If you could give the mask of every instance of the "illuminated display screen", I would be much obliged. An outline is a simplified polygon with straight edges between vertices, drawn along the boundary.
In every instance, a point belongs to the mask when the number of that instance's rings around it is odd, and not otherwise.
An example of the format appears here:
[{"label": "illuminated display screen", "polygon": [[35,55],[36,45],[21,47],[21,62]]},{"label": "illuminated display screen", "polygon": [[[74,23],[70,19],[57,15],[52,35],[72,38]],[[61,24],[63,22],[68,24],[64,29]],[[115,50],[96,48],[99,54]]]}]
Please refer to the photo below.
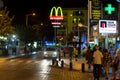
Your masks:
[{"label": "illuminated display screen", "polygon": [[99,20],[99,33],[116,33],[117,23],[115,20]]}]

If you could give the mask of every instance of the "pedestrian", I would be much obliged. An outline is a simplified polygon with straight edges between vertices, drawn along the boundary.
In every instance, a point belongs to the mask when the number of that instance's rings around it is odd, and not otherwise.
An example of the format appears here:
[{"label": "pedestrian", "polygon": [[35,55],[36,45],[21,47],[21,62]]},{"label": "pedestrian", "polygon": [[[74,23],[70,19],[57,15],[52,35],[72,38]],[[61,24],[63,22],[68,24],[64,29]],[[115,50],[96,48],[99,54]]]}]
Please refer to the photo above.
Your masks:
[{"label": "pedestrian", "polygon": [[73,50],[73,52],[76,62],[77,60],[78,51],[76,47],[74,45]]},{"label": "pedestrian", "polygon": [[118,49],[117,50],[114,56],[112,69],[112,73],[111,80],[120,80],[120,48]]},{"label": "pedestrian", "polygon": [[66,56],[66,48],[63,48],[63,52],[65,58]]},{"label": "pedestrian", "polygon": [[99,80],[101,69],[102,64],[103,56],[102,52],[99,50],[99,46],[97,46],[96,45],[95,50],[93,54],[93,70],[94,80],[97,80],[95,79]]},{"label": "pedestrian", "polygon": [[92,68],[91,67],[92,62],[93,58],[93,55],[91,49],[90,51],[90,46],[88,46],[86,58],[88,66],[88,69]]},{"label": "pedestrian", "polygon": [[79,48],[76,49],[75,59],[77,62],[78,58],[77,60],[78,56],[78,50]]},{"label": "pedestrian", "polygon": [[111,66],[112,62],[113,59],[111,54],[109,53],[107,49],[104,49],[103,54],[103,63],[105,71],[106,79],[107,80],[108,80],[108,76],[109,70]]}]

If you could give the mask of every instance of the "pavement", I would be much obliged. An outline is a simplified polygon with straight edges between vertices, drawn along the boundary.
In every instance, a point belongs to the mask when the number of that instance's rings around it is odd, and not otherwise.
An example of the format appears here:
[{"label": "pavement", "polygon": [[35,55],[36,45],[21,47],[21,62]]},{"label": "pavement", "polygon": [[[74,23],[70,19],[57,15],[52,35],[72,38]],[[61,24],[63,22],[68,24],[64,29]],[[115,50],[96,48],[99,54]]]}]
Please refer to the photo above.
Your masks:
[{"label": "pavement", "polygon": [[[58,66],[56,65],[53,66],[60,67],[61,67],[61,62],[63,59],[64,63],[64,68],[62,69],[67,69],[73,71],[77,71],[81,73],[81,74],[85,74],[88,76],[85,76],[90,78],[84,80],[94,80],[93,73],[93,67],[92,65],[90,69],[89,70],[87,62],[85,58],[79,58],[78,57],[77,62],[75,58],[72,59],[72,69],[70,69],[70,59],[68,58],[63,58],[59,61],[58,59]],[[105,77],[105,73],[101,74],[100,80],[106,80]],[[110,79],[112,72],[112,68],[110,68],[109,75],[109,79],[107,80],[111,80]],[[81,65],[84,64],[84,67]],[[85,77],[84,76],[84,78],[85,78]],[[80,78],[80,80],[81,80],[81,79]]]},{"label": "pavement", "polygon": [[[78,58],[76,62],[75,58],[72,59],[72,69],[70,69],[71,65],[70,67],[70,59],[68,58],[61,58],[61,60],[57,60],[58,62],[57,66],[55,63],[53,66],[52,61],[51,59],[51,66],[52,64],[51,69],[53,70],[52,73],[54,72],[57,73],[61,73],[58,71],[61,71],[65,73],[65,76],[69,76],[73,77],[71,76],[78,77],[80,77],[78,79],[76,78],[74,79],[77,80],[84,80],[82,79],[87,80],[94,80],[93,73],[93,67],[92,65],[90,69],[88,69],[88,65],[86,59],[84,58]],[[5,57],[6,58],[1,57],[0,59],[12,59],[25,56],[26,55],[21,54],[23,55],[17,55]],[[64,61],[64,65],[62,69],[61,65],[62,59]],[[110,68],[109,76],[109,80],[110,80],[110,76],[111,76],[112,71]],[[100,79],[101,80],[105,80],[105,76],[101,76]],[[67,78],[65,79],[61,79],[64,80],[74,80],[72,79]],[[81,65],[84,64],[84,67]],[[81,74],[82,76],[83,77],[80,76]],[[84,73],[83,71],[84,68]]]}]

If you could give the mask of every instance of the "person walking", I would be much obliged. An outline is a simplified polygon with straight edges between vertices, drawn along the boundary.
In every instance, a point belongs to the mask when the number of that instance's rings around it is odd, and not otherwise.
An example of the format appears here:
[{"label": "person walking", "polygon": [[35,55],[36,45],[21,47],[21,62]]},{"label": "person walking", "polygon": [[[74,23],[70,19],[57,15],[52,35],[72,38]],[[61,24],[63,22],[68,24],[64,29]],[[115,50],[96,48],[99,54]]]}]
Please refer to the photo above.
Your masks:
[{"label": "person walking", "polygon": [[113,59],[111,54],[109,53],[107,49],[105,49],[103,53],[103,61],[104,59],[103,63],[105,71],[106,79],[107,80],[108,80],[108,76],[109,70],[111,66],[112,62]]},{"label": "person walking", "polygon": [[65,58],[66,57],[66,53],[67,49],[65,48],[63,48],[63,53]]},{"label": "person walking", "polygon": [[76,47],[73,47],[73,53],[75,57],[75,61],[77,61],[77,59],[78,51]]},{"label": "person walking", "polygon": [[95,49],[96,49],[93,54],[93,70],[94,80],[97,80],[95,79],[99,80],[101,69],[102,64],[103,56],[102,52],[99,50],[99,46],[96,46]]},{"label": "person walking", "polygon": [[111,80],[120,80],[120,48],[118,49],[117,50],[114,56],[112,69],[112,73]]},{"label": "person walking", "polygon": [[93,55],[91,49],[90,51],[90,46],[88,46],[86,59],[87,61],[89,71],[90,70],[93,58]]}]

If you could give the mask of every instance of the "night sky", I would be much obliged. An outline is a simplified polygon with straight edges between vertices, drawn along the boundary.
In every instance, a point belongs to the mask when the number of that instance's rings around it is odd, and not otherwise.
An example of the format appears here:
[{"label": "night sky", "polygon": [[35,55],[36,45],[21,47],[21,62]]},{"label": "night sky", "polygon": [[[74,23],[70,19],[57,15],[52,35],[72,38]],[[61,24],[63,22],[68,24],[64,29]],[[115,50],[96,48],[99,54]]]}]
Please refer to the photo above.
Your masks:
[{"label": "night sky", "polygon": [[21,23],[19,24],[26,22],[24,21],[25,19],[25,15],[28,14],[35,12],[36,13],[38,18],[44,20],[48,19],[46,20],[50,19],[49,18],[50,11],[53,6],[60,6],[65,8],[65,7],[67,8],[72,7],[70,8],[77,7],[86,7],[87,5],[87,0],[3,0],[4,2],[4,6],[8,6],[7,7],[10,12],[10,15],[15,15],[15,23],[18,22],[16,23]]},{"label": "night sky", "polygon": [[[15,15],[15,23],[20,24],[25,23],[25,15],[28,14],[35,12],[37,15],[39,21],[39,19],[42,20],[47,20],[49,19],[49,15],[50,11],[53,6],[60,6],[64,8],[75,8],[73,7],[77,8],[82,7],[87,7],[87,1],[89,0],[3,0],[4,4],[4,6],[7,6],[7,8],[10,12],[10,16]],[[112,3],[117,1],[113,0],[103,0],[103,2],[108,3],[106,2],[110,2]]]}]

